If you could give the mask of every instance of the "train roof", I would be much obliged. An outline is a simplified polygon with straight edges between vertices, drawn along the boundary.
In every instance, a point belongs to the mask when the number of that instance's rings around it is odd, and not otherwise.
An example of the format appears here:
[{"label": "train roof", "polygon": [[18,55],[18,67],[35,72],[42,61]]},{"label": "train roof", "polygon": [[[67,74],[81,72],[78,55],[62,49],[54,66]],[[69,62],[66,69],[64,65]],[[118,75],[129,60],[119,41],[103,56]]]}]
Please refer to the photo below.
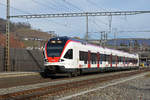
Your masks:
[{"label": "train roof", "polygon": [[123,55],[127,55],[131,57],[135,57],[139,56],[136,54],[132,54],[128,52],[120,51],[121,50],[112,49],[105,47],[99,46],[95,44],[89,43],[84,40],[77,39],[65,36],[61,36],[63,37],[56,37],[49,39],[52,40],[60,40],[65,41],[70,40],[82,43],[94,46],[100,47],[106,50],[110,50],[114,52],[119,52],[125,54]]},{"label": "train roof", "polygon": [[87,41],[76,39],[70,37],[64,36],[62,37],[56,37],[49,39],[52,40],[65,40],[63,41],[67,40],[71,40],[81,42],[85,42]]}]

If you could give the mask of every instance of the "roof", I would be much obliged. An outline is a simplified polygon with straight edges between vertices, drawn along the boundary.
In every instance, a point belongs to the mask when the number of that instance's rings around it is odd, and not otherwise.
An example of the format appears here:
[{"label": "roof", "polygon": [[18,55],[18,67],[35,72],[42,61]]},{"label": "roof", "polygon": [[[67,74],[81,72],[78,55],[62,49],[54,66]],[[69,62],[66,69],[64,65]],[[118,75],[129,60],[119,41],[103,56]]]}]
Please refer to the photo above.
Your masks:
[{"label": "roof", "polygon": [[133,54],[126,52],[117,50],[104,47],[100,46],[90,43],[86,42],[88,41],[76,39],[70,37],[64,36],[62,37],[57,37],[49,39],[51,40],[62,40],[66,41],[69,40],[76,41],[81,43],[88,44],[93,46],[100,47],[104,49],[111,50],[115,52],[120,52],[124,54],[124,55],[128,55],[129,54],[131,56],[137,56],[137,54]]}]

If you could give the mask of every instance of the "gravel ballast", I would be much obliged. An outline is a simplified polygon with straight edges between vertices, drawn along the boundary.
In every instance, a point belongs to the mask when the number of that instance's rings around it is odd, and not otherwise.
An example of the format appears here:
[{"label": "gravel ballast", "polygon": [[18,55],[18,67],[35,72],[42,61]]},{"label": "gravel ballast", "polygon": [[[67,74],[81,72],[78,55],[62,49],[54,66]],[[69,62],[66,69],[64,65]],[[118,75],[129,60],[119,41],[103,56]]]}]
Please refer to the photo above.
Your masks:
[{"label": "gravel ballast", "polygon": [[[98,82],[93,84],[87,85],[82,88],[77,88],[71,89],[67,92],[60,92],[59,94],[55,95],[45,95],[38,98],[36,99],[41,100],[46,100],[44,99],[51,100],[150,100],[150,72],[146,72],[146,73],[137,74],[129,77],[126,77],[118,79],[113,79],[113,76],[110,76],[113,80],[105,82]],[[26,90],[33,89],[37,88],[42,87],[59,84],[66,83],[68,83],[74,81],[84,80],[97,77],[100,78],[103,76],[112,74],[113,75],[118,73],[106,73],[108,74],[98,75],[93,75],[82,77],[73,78],[68,80],[55,81],[51,82],[42,83],[31,85],[23,86],[19,86],[10,88],[0,89],[0,94],[4,94],[9,93]],[[121,73],[123,73],[122,71]]]},{"label": "gravel ballast", "polygon": [[[58,99],[62,100],[60,99],[67,100],[150,100],[150,74],[147,76],[139,77],[132,80],[121,83],[115,85],[109,86],[105,88],[100,89],[95,91],[89,92],[82,95],[76,96],[73,97],[68,99],[64,99],[64,97]],[[103,84],[100,84],[95,86],[94,88],[98,87],[99,86],[105,86],[107,83]],[[93,89],[92,88],[92,87],[88,87],[87,90]],[[119,80],[117,80],[117,81],[121,81]],[[113,83],[112,81],[111,83]],[[122,81],[122,78],[121,80]]]}]

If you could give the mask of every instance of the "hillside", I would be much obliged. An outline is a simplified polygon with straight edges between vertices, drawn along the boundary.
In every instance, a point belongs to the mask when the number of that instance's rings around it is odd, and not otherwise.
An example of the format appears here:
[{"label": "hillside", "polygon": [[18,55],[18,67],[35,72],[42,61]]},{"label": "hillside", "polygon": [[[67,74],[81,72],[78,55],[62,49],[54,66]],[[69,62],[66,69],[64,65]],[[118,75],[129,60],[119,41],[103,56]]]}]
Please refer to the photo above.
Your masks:
[{"label": "hillside", "polygon": [[[46,32],[42,32],[41,30],[32,29],[31,25],[28,23],[20,22],[16,23],[10,22],[10,33],[11,35],[10,40],[14,41],[16,41],[11,43],[14,43],[10,45],[15,45],[11,47],[15,47],[16,49],[18,41],[22,44],[22,46],[18,45],[19,49],[21,47],[28,47],[32,45],[33,44],[33,40],[47,41],[49,38],[53,37],[54,34],[50,34]],[[2,45],[3,46],[5,42],[5,35],[4,35],[6,32],[6,20],[5,20],[1,18],[0,19],[0,43],[1,41],[0,45]],[[39,44],[39,42],[35,41],[34,42],[35,44]]]},{"label": "hillside", "polygon": [[21,29],[17,29],[14,33],[13,31],[12,33],[14,36],[19,38],[20,39],[28,38],[39,39],[45,40],[45,41],[52,37],[52,35],[45,32],[44,32],[37,30],[30,29],[26,28],[19,28]]},{"label": "hillside", "polygon": [[[46,40],[52,37],[52,34],[48,34],[47,32],[43,32],[40,30],[32,29],[31,25],[28,23],[21,22],[15,23],[11,22],[10,25],[10,30],[11,34],[12,34],[16,37],[20,39],[27,38],[37,38],[41,39]],[[5,25],[6,27],[6,20],[0,18],[0,33],[6,33],[6,32],[5,29],[6,31]]]},{"label": "hillside", "polygon": [[[18,29],[22,28],[31,29],[31,28],[30,24],[22,22],[15,23],[11,22],[10,23],[10,32],[14,32]],[[6,20],[1,18],[0,19],[0,31],[1,33],[5,33],[6,31]]]},{"label": "hillside", "polygon": [[[23,42],[22,42],[17,39],[16,40],[12,34],[10,37],[10,47],[13,48],[24,48],[25,47]],[[0,46],[6,47],[5,46],[6,40],[6,36],[4,34],[0,33]]]}]

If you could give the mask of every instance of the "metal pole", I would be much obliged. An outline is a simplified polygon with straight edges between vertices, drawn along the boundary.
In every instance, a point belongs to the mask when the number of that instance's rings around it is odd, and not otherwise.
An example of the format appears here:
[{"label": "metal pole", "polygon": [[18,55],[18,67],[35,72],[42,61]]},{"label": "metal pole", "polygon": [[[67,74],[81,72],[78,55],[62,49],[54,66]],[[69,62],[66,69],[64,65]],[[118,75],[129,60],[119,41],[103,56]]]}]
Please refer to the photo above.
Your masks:
[{"label": "metal pole", "polygon": [[105,47],[106,37],[106,33],[105,30],[103,36],[104,34],[104,45]]},{"label": "metal pole", "polygon": [[117,48],[117,28],[115,28],[114,31],[114,46],[116,50]]},{"label": "metal pole", "polygon": [[116,30],[114,33],[114,39],[115,49],[117,49],[117,45],[116,36]]},{"label": "metal pole", "polygon": [[86,16],[86,41],[88,41],[88,16]]},{"label": "metal pole", "polygon": [[105,44],[105,32],[103,30],[101,33],[101,46],[104,46]]},{"label": "metal pole", "polygon": [[108,16],[110,17],[109,22],[109,33],[111,33],[111,32],[112,28],[111,30],[112,24],[112,16]]},{"label": "metal pole", "polygon": [[9,48],[10,50],[9,46],[10,47],[9,43],[10,37],[10,0],[7,0],[7,13],[6,17],[7,21],[6,26],[6,42],[5,55],[5,71],[10,71],[10,52]]},{"label": "metal pole", "polygon": [[105,32],[105,36],[106,34],[105,39],[105,46],[107,46],[108,34],[109,33]]},{"label": "metal pole", "polygon": [[102,42],[103,36],[101,31],[101,37],[100,44],[102,47]]}]

